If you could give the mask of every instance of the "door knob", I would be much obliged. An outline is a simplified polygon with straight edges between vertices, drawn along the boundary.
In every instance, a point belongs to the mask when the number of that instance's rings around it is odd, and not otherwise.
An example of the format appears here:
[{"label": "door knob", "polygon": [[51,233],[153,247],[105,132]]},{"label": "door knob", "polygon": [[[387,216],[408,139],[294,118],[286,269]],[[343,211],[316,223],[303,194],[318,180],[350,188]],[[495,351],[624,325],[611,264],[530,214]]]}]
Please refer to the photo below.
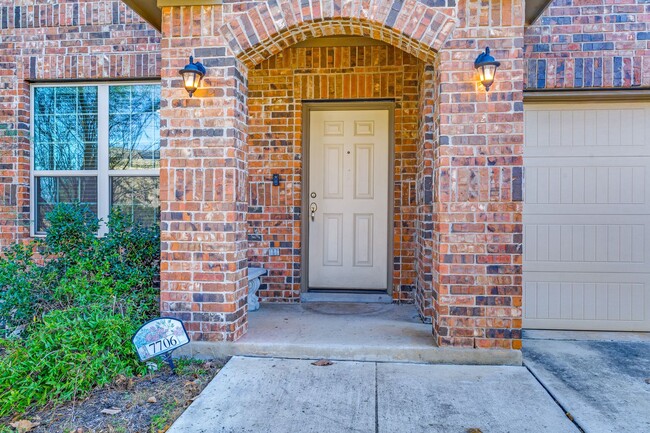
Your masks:
[{"label": "door knob", "polygon": [[310,205],[310,209],[311,219],[313,222],[315,219],[315,214],[317,210],[317,204],[314,202],[313,201]]}]

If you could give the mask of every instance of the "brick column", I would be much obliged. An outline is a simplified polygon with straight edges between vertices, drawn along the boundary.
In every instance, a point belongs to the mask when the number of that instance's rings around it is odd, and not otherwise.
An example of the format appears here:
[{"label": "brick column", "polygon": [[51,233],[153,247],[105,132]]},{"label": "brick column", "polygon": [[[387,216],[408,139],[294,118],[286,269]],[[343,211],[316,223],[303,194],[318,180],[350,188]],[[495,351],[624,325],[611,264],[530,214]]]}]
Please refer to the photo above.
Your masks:
[{"label": "brick column", "polygon": [[0,84],[3,90],[0,94],[0,103],[2,107],[0,111],[0,248],[10,246],[18,241],[29,237],[30,206],[29,197],[30,165],[29,114],[29,86],[24,80],[25,70],[19,50],[15,42],[10,42],[3,53],[8,59],[0,68]]},{"label": "brick column", "polygon": [[[434,294],[437,298],[437,315],[434,325],[434,334],[439,345],[510,348],[521,348],[522,242],[523,62],[523,1],[509,0],[482,2],[478,0],[461,0],[458,5],[459,24],[439,54],[440,93],[439,112],[440,134],[434,153],[436,179],[434,237]],[[501,63],[494,86],[486,93],[473,66],[476,57],[487,45]]]},{"label": "brick column", "polygon": [[[246,195],[248,178],[246,153],[247,125],[246,100],[247,96],[246,69],[230,51],[217,31],[222,22],[222,6],[163,7],[162,51],[161,150],[161,204],[162,226],[161,277],[161,314],[181,318],[194,341],[235,341],[247,331],[247,266],[246,215],[248,203]],[[207,72],[199,90],[190,98],[184,89],[178,71],[188,62],[190,54],[205,65]]]},{"label": "brick column", "polygon": [[438,134],[438,125],[434,120],[439,118],[436,111],[439,107],[437,100],[437,83],[434,65],[425,64],[421,68],[419,78],[419,97],[418,106],[419,116],[418,145],[416,157],[417,163],[417,184],[416,193],[417,213],[416,236],[416,257],[417,279],[415,300],[419,315],[426,323],[431,323],[436,311],[435,302],[437,298],[434,294],[432,285],[433,279],[433,226],[435,215],[433,211],[433,193],[434,175],[433,152]]}]

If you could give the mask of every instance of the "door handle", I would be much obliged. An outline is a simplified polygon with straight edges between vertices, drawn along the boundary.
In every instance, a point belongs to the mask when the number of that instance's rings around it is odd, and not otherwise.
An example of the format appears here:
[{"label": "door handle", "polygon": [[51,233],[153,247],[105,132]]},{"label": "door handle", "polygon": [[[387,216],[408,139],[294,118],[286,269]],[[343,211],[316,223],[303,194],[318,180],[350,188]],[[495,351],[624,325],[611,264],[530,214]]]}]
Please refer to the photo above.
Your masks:
[{"label": "door handle", "polygon": [[310,205],[311,222],[315,220],[315,214],[318,208],[316,203],[314,202],[313,201]]}]

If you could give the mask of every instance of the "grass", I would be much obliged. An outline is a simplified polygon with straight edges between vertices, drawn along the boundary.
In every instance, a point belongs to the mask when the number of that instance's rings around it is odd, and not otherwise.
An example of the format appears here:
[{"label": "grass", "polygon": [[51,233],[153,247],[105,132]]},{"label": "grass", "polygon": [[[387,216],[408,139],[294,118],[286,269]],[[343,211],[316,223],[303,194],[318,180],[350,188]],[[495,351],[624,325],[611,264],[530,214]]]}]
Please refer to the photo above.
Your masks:
[{"label": "grass", "polygon": [[151,422],[150,433],[156,433],[167,430],[175,419],[178,418],[183,411],[183,408],[179,406],[176,402],[167,402],[164,406],[163,411],[160,413],[155,415],[151,418]]}]

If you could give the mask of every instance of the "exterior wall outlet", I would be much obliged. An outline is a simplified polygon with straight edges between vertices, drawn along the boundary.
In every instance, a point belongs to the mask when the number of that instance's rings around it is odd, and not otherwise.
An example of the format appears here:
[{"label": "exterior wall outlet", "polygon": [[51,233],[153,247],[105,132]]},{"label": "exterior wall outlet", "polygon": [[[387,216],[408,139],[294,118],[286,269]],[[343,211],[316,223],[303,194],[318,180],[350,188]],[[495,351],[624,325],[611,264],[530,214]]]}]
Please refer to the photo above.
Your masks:
[{"label": "exterior wall outlet", "polygon": [[280,249],[275,247],[270,247],[268,251],[269,251],[268,255],[271,256],[279,256],[280,254]]}]

